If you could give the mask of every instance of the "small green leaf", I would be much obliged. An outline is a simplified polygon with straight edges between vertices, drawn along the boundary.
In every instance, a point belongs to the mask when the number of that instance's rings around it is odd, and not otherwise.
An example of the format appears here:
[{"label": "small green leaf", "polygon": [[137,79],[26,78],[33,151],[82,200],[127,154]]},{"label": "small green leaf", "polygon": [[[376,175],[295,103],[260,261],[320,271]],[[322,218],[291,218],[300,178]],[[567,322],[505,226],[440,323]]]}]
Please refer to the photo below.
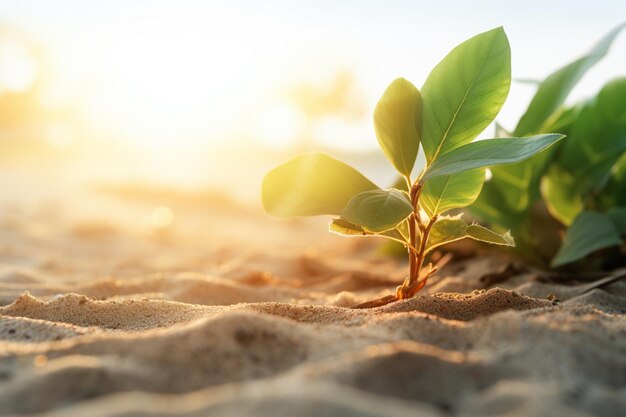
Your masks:
[{"label": "small green leaf", "polygon": [[407,238],[396,228],[387,230],[381,233],[374,233],[366,230],[362,227],[354,224],[342,218],[337,218],[332,220],[329,226],[329,231],[336,234],[349,237],[356,236],[375,236],[386,237],[399,242],[404,243],[408,242]]},{"label": "small green leaf", "polygon": [[423,181],[438,176],[449,175],[473,169],[518,162],[526,159],[544,150],[564,137],[560,134],[545,134],[536,136],[523,138],[503,138],[482,140],[464,145],[439,156],[427,169],[422,179]]},{"label": "small green leaf", "polygon": [[385,190],[378,189],[364,192],[358,194],[351,199],[341,216],[350,222],[363,227],[366,230],[372,232],[382,232],[386,230],[394,228],[409,216],[413,210],[411,203],[406,193],[395,189]]},{"label": "small green leaf", "polygon": [[599,212],[585,211],[578,216],[567,231],[561,247],[552,261],[550,266],[555,267],[564,265],[581,259],[593,252],[601,249],[622,244],[619,234],[614,224],[609,216]]},{"label": "small green leaf", "polygon": [[555,72],[546,78],[540,85],[528,108],[515,129],[514,134],[518,136],[539,132],[544,123],[558,108],[565,100],[573,88],[584,75],[591,68],[605,56],[614,40],[626,24],[620,24],[599,41],[589,53]]},{"label": "small green leaf", "polygon": [[452,209],[465,207],[469,205],[477,198],[481,191],[485,178],[484,168],[446,176],[441,176],[429,179],[425,184],[420,197],[420,207],[423,208],[430,217],[436,214],[440,214]]},{"label": "small green leaf", "polygon": [[477,224],[469,225],[459,217],[445,217],[438,220],[431,229],[426,246],[428,252],[439,246],[468,237],[475,240],[487,243],[504,246],[515,246],[515,242],[509,233],[501,234],[497,233]]},{"label": "small green leaf", "polygon": [[404,78],[398,78],[389,85],[376,107],[374,113],[374,124],[377,137],[382,150],[398,171],[405,176],[410,176],[417,156],[419,146],[422,115],[422,102],[419,90],[412,84]]},{"label": "small green leaf", "polygon": [[352,223],[342,218],[334,218],[329,225],[329,231],[343,236],[366,236],[372,234],[364,229],[360,226]]},{"label": "small green leaf", "polygon": [[513,247],[515,246],[515,242],[513,238],[509,232],[502,234],[496,232],[484,227],[477,224],[472,224],[467,227],[466,232],[469,237],[475,240],[491,244]]},{"label": "small green leaf", "polygon": [[500,27],[480,34],[462,43],[452,50],[430,73],[422,89],[423,107],[423,126],[421,139],[428,165],[439,156],[453,149],[470,142],[492,122],[500,110],[509,92],[511,75],[510,47],[504,29]]},{"label": "small green leaf", "polygon": [[459,240],[467,237],[466,230],[468,226],[467,223],[458,217],[443,217],[436,221],[432,227],[429,234],[426,246],[426,254],[439,246]]},{"label": "small green leaf", "polygon": [[263,180],[262,189],[262,198],[264,207],[267,212],[275,216],[285,217],[292,216],[308,216],[324,214],[340,214],[353,196],[364,191],[373,190],[379,188],[353,168],[323,153],[310,153],[298,156],[268,172]]}]

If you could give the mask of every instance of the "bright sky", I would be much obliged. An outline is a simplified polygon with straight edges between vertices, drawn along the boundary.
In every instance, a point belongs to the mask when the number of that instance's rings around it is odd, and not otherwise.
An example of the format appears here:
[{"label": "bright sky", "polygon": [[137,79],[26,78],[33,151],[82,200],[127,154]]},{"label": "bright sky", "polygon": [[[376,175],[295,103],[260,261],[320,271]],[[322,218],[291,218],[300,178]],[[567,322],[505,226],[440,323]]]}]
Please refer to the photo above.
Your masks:
[{"label": "bright sky", "polygon": [[[16,28],[42,47],[51,64],[40,71],[51,81],[45,98],[54,106],[76,101],[85,123],[101,133],[143,147],[166,150],[218,146],[246,137],[279,147],[304,134],[327,146],[353,150],[372,150],[377,146],[371,122],[371,111],[386,85],[400,75],[421,86],[431,68],[455,45],[480,32],[503,24],[511,42],[514,78],[539,78],[586,52],[603,34],[626,18],[626,1],[445,1],[288,1],[268,0],[190,1],[126,0],[88,1],[54,0],[0,1],[0,24]],[[303,82],[322,92],[341,71],[351,73],[356,82],[356,102],[363,104],[364,114],[356,119],[323,113],[311,124],[301,110],[288,101],[284,92]],[[626,33],[616,41],[609,57],[594,69],[574,92],[573,99],[593,94],[608,78],[626,74]],[[499,120],[511,129],[528,103],[534,87],[515,83]],[[34,70],[23,60],[12,83],[19,86]]]}]

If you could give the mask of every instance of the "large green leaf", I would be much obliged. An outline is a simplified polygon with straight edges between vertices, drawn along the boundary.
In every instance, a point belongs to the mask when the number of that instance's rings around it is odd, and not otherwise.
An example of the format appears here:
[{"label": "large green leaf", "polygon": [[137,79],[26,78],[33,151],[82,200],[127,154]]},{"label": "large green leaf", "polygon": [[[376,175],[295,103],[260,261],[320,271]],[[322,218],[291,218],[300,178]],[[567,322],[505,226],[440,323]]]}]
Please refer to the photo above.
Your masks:
[{"label": "large green leaf", "polygon": [[407,237],[397,228],[387,230],[381,233],[376,233],[369,231],[358,225],[354,224],[343,218],[337,218],[332,220],[329,226],[329,231],[333,233],[348,237],[359,236],[376,236],[388,238],[404,244],[409,242],[408,241]]},{"label": "large green leaf", "polygon": [[560,134],[545,134],[526,138],[503,138],[482,140],[464,145],[439,156],[427,169],[422,180],[444,175],[449,175],[473,169],[518,162],[526,159],[544,150],[564,137]]},{"label": "large green leaf", "polygon": [[477,198],[480,193],[485,180],[485,174],[484,169],[478,169],[461,173],[444,176],[439,176],[428,180],[424,185],[420,199],[420,205],[426,212],[431,217],[436,214],[440,214],[452,209],[465,207],[469,205]]},{"label": "large green leaf", "polygon": [[363,227],[365,230],[373,232],[382,232],[386,230],[394,228],[412,213],[413,208],[407,194],[401,191],[394,189],[384,190],[378,189],[360,193],[352,198],[342,213],[342,217],[352,223]]},{"label": "large green leaf", "polygon": [[422,115],[422,100],[418,89],[411,83],[403,78],[398,78],[391,83],[376,106],[374,113],[374,125],[379,144],[387,157],[401,174],[407,177],[411,174],[417,155],[419,146]]},{"label": "large green leaf", "polygon": [[426,252],[429,252],[439,246],[468,237],[475,240],[492,244],[506,246],[515,246],[515,242],[509,233],[500,234],[476,224],[469,225],[459,217],[445,217],[436,221],[431,229],[426,246]]},{"label": "large green leaf", "polygon": [[602,59],[607,53],[613,41],[626,24],[621,24],[610,32],[595,45],[589,53],[555,72],[546,78],[540,85],[527,110],[520,120],[514,132],[516,136],[539,132],[544,123],[558,108],[565,100],[573,88],[589,69]]},{"label": "large green leaf", "polygon": [[462,43],[452,50],[430,73],[422,89],[423,107],[423,125],[421,141],[429,164],[440,155],[471,141],[491,123],[501,108],[509,92],[511,74],[510,49],[507,36],[501,27],[480,34]]},{"label": "large green leaf", "polygon": [[323,153],[311,153],[298,156],[268,172],[263,180],[262,189],[262,201],[267,212],[275,216],[307,216],[325,214],[340,214],[353,196],[364,191],[377,189],[378,187],[353,168]]},{"label": "large green leaf", "polygon": [[585,211],[578,216],[567,231],[561,247],[551,263],[551,267],[556,267],[570,263],[579,260],[596,251],[605,248],[613,246],[620,245],[622,241],[616,228],[610,217],[604,213],[589,211]]}]

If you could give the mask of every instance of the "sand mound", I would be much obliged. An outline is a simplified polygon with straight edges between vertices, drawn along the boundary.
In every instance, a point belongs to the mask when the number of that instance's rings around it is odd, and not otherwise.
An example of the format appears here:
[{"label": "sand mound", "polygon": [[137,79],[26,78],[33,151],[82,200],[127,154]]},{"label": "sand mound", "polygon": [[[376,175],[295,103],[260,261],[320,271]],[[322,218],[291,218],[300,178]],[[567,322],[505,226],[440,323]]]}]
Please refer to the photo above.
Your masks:
[{"label": "sand mound", "polygon": [[[569,392],[580,392],[582,380],[595,390],[575,398],[574,406],[592,410],[600,397],[611,412],[624,403],[619,391],[626,385],[626,325],[621,317],[578,302],[560,304],[528,297],[500,288],[463,295],[440,294],[424,296],[368,310],[272,303],[258,303],[213,307],[157,300],[121,300],[101,301],[70,293],[44,302],[25,293],[13,303],[0,309],[0,334],[6,342],[0,361],[6,367],[11,363],[21,363],[18,373],[6,370],[0,392],[0,413],[33,413],[101,397],[88,407],[104,407],[106,396],[112,395],[120,409],[106,407],[105,416],[136,415],[127,407],[137,407],[136,397],[118,394],[129,390],[153,393],[150,401],[169,401],[157,395],[179,393],[176,401],[193,401],[183,394],[204,389],[211,400],[202,400],[195,411],[173,409],[171,415],[299,415],[407,415],[415,404],[433,415],[483,410],[498,397],[503,409],[523,409],[534,413],[528,398],[509,387],[520,383],[529,397],[536,394],[531,381],[549,386],[547,403],[569,411],[558,399]],[[387,407],[366,407],[375,397],[385,401]],[[142,415],[160,415],[163,410],[147,408]],[[78,415],[86,409],[80,406],[67,413]],[[272,391],[258,388],[273,383]],[[27,332],[37,336],[30,339],[22,337]],[[29,348],[15,348],[16,342]],[[528,340],[542,340],[534,345]]]},{"label": "sand mound", "polygon": [[186,226],[147,233],[122,223],[101,228],[97,219],[78,226],[51,219],[22,218],[2,227],[0,239],[0,414],[83,417],[214,416],[218,417],[369,416],[505,416],[510,417],[621,416],[626,408],[626,282],[618,282],[584,293],[585,285],[540,282],[536,273],[518,271],[494,284],[480,278],[502,268],[508,261],[497,256],[482,256],[451,263],[441,271],[440,278],[417,297],[365,311],[349,307],[390,293],[406,274],[405,261],[376,255],[377,246],[370,240],[341,240],[324,233],[325,222],[274,222],[214,208],[208,216],[204,206],[197,218],[185,213]]},{"label": "sand mound", "polygon": [[0,307],[0,315],[23,317],[72,324],[78,326],[96,326],[108,329],[142,330],[157,327],[161,327],[192,320],[202,316],[207,309],[201,306],[154,300],[103,301],[93,300],[84,295],[70,294],[55,297],[50,301],[43,301],[25,293],[8,306]]},{"label": "sand mound", "polygon": [[413,310],[420,311],[453,320],[472,320],[478,317],[490,315],[503,310],[524,310],[552,306],[553,302],[546,300],[541,300],[525,296],[514,291],[510,291],[496,288],[487,291],[476,291],[470,294],[438,293],[431,297],[416,297],[403,303],[396,303],[380,308],[386,312],[397,312]]}]

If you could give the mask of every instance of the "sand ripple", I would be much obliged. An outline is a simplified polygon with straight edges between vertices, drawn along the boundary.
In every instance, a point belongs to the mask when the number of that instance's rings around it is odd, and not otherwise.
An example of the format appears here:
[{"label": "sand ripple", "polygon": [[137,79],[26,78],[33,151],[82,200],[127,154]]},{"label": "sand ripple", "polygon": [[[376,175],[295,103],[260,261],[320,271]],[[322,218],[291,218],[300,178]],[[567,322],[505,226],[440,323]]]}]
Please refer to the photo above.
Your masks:
[{"label": "sand ripple", "polygon": [[[163,415],[188,416],[263,416],[319,415],[376,416],[431,415],[484,415],[488,409],[515,415],[584,415],[583,409],[607,417],[626,406],[626,321],[614,311],[620,308],[622,284],[616,283],[611,292],[600,290],[559,303],[498,288],[464,295],[440,294],[420,297],[370,310],[354,310],[340,307],[267,302],[215,306],[150,299],[139,300],[113,297],[105,301],[74,294],[38,298],[26,293],[0,311],[0,414],[52,412],[48,415],[152,416]],[[541,398],[543,405],[536,405],[534,398]],[[174,408],[170,403],[185,404]]]}]

